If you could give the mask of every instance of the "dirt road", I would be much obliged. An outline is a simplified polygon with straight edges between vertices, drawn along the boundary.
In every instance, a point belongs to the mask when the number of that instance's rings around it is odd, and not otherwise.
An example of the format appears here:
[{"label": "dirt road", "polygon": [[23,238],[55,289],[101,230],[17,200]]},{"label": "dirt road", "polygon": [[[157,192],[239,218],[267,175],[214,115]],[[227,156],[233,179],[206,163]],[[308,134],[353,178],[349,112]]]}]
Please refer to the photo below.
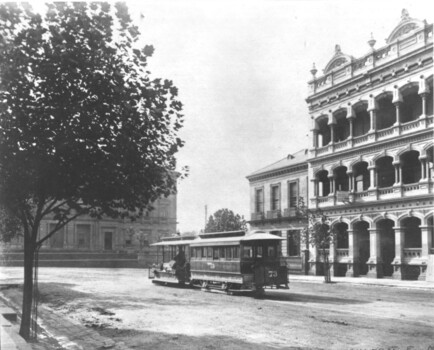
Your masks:
[{"label": "dirt road", "polygon": [[[316,349],[430,349],[434,349],[434,295],[432,291],[413,290],[385,287],[342,284],[318,284],[294,282],[290,284],[290,290],[267,290],[265,298],[257,299],[247,296],[230,296],[223,294],[202,292],[198,290],[174,288],[154,285],[148,280],[144,270],[128,269],[80,269],[40,268],[39,273],[39,285],[42,303],[64,316],[76,320],[117,341],[123,341],[129,347],[135,349],[286,349],[297,348]],[[9,279],[20,278],[22,269],[2,269],[2,274]]]}]

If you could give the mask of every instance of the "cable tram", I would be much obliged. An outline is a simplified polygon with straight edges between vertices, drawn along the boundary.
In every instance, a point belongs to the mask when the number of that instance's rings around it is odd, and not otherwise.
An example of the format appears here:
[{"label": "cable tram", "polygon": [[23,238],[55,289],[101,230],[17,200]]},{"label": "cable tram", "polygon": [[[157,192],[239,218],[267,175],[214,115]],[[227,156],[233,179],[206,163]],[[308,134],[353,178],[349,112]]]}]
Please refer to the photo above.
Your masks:
[{"label": "cable tram", "polygon": [[247,234],[243,231],[203,233],[198,237],[168,238],[153,245],[162,250],[162,262],[153,271],[153,283],[170,283],[187,284],[207,290],[211,289],[223,291],[231,294],[237,292],[254,292],[260,295],[267,288],[288,288],[288,270],[285,261],[279,257],[281,237],[262,231],[255,231]]}]

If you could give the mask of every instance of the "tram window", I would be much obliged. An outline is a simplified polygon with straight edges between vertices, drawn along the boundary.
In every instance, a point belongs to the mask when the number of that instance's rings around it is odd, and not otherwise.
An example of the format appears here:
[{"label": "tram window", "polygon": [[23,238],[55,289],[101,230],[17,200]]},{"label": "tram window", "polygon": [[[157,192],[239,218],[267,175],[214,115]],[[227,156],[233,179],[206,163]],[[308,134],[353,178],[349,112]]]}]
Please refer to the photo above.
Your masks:
[{"label": "tram window", "polygon": [[239,247],[234,247],[233,253],[233,257],[234,259],[238,259],[240,258]]},{"label": "tram window", "polygon": [[255,250],[256,250],[256,252],[255,257],[258,258],[262,258],[263,256],[263,247],[261,246],[257,246]]},{"label": "tram window", "polygon": [[215,260],[219,259],[219,248],[214,247],[213,250],[213,259]]},{"label": "tram window", "polygon": [[207,249],[207,257],[208,259],[212,259],[213,257],[213,251],[212,247],[205,248]]},{"label": "tram window", "polygon": [[225,252],[225,256],[227,260],[231,260],[233,256],[233,248],[229,247],[226,247],[225,250],[226,250]]},{"label": "tram window", "polygon": [[253,251],[252,246],[243,246],[242,255],[245,258],[249,258],[253,257]]},{"label": "tram window", "polygon": [[277,251],[275,246],[268,246],[267,252],[267,256],[270,257],[274,258],[276,257],[276,253]]},{"label": "tram window", "polygon": [[226,255],[225,257],[225,248],[223,247],[221,248],[219,248],[219,258],[221,259],[225,259]]}]

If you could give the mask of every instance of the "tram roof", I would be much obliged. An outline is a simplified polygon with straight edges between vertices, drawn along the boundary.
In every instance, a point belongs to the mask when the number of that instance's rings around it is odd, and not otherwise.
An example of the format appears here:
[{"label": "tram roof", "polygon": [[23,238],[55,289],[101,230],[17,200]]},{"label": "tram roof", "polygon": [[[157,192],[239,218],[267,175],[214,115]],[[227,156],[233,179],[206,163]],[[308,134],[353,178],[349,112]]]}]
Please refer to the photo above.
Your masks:
[{"label": "tram roof", "polygon": [[264,231],[255,231],[241,238],[241,241],[246,241],[265,240],[283,240],[284,238],[269,233]]},{"label": "tram roof", "polygon": [[153,246],[173,246],[182,245],[186,245],[190,244],[196,240],[176,240],[170,241],[170,240],[168,241],[164,241],[152,244],[150,245]]}]

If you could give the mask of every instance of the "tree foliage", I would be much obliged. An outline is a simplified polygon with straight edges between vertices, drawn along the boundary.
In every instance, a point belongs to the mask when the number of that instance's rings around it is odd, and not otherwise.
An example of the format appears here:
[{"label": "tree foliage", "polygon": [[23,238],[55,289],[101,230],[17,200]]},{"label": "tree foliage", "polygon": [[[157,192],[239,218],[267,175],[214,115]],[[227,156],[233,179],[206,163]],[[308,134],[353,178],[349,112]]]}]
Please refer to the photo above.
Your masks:
[{"label": "tree foliage", "polygon": [[213,215],[212,214],[209,218],[205,228],[205,232],[221,232],[228,231],[247,230],[247,226],[243,216],[236,214],[231,210],[225,208],[217,210]]},{"label": "tree foliage", "polygon": [[[48,9],[43,16],[33,12],[29,5],[6,3],[0,5],[0,203],[21,221],[24,233],[25,259],[32,259],[35,249],[67,223],[80,215],[87,214],[95,217],[108,216],[134,219],[150,208],[152,202],[163,195],[167,196],[176,190],[175,155],[184,144],[177,134],[183,123],[182,104],[177,98],[178,91],[171,81],[151,78],[146,64],[153,51],[153,46],[139,47],[140,32],[132,20],[125,4],[75,2],[71,3],[58,2],[47,5]],[[57,222],[56,228],[44,237],[36,237],[41,220],[48,216]],[[27,280],[32,275],[26,272]]]},{"label": "tree foliage", "polygon": [[314,247],[320,253],[323,266],[325,282],[331,282],[329,255],[329,249],[336,239],[336,232],[331,225],[328,216],[323,213],[320,209],[312,210],[306,206],[302,197],[300,196],[297,210],[300,217],[306,219],[307,225],[301,230],[300,239],[305,245]]}]

